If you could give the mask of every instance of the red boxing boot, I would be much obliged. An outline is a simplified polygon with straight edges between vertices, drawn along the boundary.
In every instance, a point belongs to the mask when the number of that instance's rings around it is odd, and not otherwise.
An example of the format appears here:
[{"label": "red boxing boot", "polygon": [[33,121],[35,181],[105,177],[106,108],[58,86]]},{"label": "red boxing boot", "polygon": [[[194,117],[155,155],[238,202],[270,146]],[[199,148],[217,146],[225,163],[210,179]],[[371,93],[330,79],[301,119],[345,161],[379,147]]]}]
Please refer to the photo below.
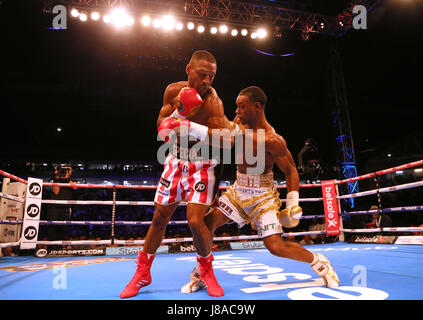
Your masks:
[{"label": "red boxing boot", "polygon": [[212,253],[207,257],[202,257],[197,255],[197,260],[200,266],[201,281],[206,285],[209,296],[219,297],[224,295],[223,290],[219,284],[216,279],[213,271],[212,262],[214,259]]},{"label": "red boxing boot", "polygon": [[137,295],[140,288],[144,287],[149,285],[152,281],[150,271],[151,265],[154,259],[155,255],[151,255],[149,259],[147,253],[139,250],[139,254],[137,264],[137,269],[132,279],[121,293],[119,298],[128,298]]}]

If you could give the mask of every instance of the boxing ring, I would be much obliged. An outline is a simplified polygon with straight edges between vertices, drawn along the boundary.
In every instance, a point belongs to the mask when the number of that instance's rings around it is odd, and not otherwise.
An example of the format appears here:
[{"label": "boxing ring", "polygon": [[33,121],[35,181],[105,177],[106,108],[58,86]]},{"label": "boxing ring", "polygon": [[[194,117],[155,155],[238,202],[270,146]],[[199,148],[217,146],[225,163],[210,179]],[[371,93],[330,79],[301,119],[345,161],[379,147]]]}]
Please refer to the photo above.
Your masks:
[{"label": "boxing ring", "polygon": [[[318,231],[290,232],[288,228],[281,237],[297,237],[319,235],[334,237],[335,242],[323,244],[302,245],[309,250],[322,253],[329,258],[340,279],[341,287],[329,290],[307,264],[273,256],[267,251],[257,235],[214,237],[215,242],[226,242],[226,249],[214,251],[215,260],[213,264],[216,276],[225,292],[222,298],[209,297],[205,289],[188,295],[181,293],[180,289],[189,279],[189,274],[196,263],[195,252],[173,253],[169,250],[171,243],[192,243],[192,238],[173,238],[164,239],[152,267],[152,284],[140,290],[140,294],[128,300],[250,300],[423,300],[423,227],[343,228],[343,217],[385,213],[396,214],[406,213],[421,214],[423,205],[402,206],[361,211],[346,211],[342,209],[343,200],[400,191],[410,192],[423,186],[423,181],[416,181],[339,196],[338,185],[373,178],[386,174],[423,166],[423,159],[414,162],[344,180],[334,180],[313,184],[302,184],[299,188],[320,188],[323,197],[313,198],[301,198],[300,202],[323,202],[324,214],[307,214],[306,210],[301,220],[314,219],[324,219],[327,229]],[[115,216],[116,206],[154,206],[153,201],[118,201],[115,196],[119,189],[154,189],[158,186],[143,186],[46,183],[39,179],[28,178],[28,181],[1,170],[2,176],[25,185],[28,189],[24,198],[0,192],[1,199],[23,204],[23,220],[0,220],[1,225],[21,225],[22,229],[19,241],[0,243],[0,248],[37,249],[37,256],[0,256],[0,296],[2,300],[120,300],[119,294],[135,271],[136,251],[144,245],[144,240],[115,240],[114,227],[120,225],[150,225],[152,221],[116,221]],[[111,206],[112,217],[111,221],[54,221],[40,220],[40,212],[33,209],[38,200],[39,209],[41,204]],[[42,241],[37,239],[38,225],[66,225],[74,229],[79,225],[110,225],[110,239],[78,241]],[[42,191],[33,199],[28,197],[37,182],[42,189],[54,186],[84,188],[108,188],[113,190],[113,196],[111,201],[85,200],[52,200],[42,199]],[[56,257],[46,249],[39,250],[40,247],[59,246],[82,246],[102,246],[106,249],[85,250],[85,254],[76,256],[80,250],[63,249]],[[353,243],[345,242],[345,238],[353,234],[363,241]],[[186,220],[170,221],[169,226],[187,224]],[[280,189],[285,189],[286,185],[276,185]]]}]

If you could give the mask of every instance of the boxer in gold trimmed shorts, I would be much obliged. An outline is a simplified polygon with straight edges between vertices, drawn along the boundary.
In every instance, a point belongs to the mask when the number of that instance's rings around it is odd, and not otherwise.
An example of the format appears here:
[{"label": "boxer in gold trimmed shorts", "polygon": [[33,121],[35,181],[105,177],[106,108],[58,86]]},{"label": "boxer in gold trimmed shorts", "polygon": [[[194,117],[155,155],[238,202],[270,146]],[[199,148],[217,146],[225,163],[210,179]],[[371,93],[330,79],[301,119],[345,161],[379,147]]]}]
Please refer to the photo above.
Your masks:
[{"label": "boxer in gold trimmed shorts", "polygon": [[[253,141],[253,150],[252,154],[256,154],[258,159],[264,160],[264,167],[260,174],[251,174],[251,164],[247,159],[246,152],[243,153],[243,161],[237,163],[237,178],[235,183],[219,197],[217,207],[211,208],[205,218],[205,223],[212,236],[217,228],[232,220],[241,227],[249,222],[262,238],[265,246],[275,256],[292,259],[310,264],[312,269],[322,278],[325,285],[330,288],[339,287],[339,279],[327,258],[321,254],[315,254],[306,249],[296,242],[283,240],[280,235],[283,231],[282,227],[292,228],[298,225],[303,211],[299,206],[299,175],[294,161],[285,141],[266,120],[265,113],[267,97],[261,88],[254,86],[243,89],[238,95],[236,102],[237,108],[234,122],[238,124],[242,132],[240,134],[247,142],[247,137]],[[273,169],[275,165],[286,175],[287,195],[285,209],[279,211],[282,203],[276,190],[273,178]],[[186,293],[195,292],[205,286],[199,279],[197,265],[191,273],[191,280],[181,288],[181,292]],[[264,144],[264,151],[259,145],[260,141]],[[214,238],[210,237],[210,249]],[[259,132],[264,133],[264,137],[259,137]]]},{"label": "boxer in gold trimmed shorts", "polygon": [[244,174],[237,172],[237,181],[226,191],[219,197],[217,209],[223,213],[227,217],[237,223],[240,229],[246,224],[251,224],[252,228],[258,232],[258,235],[264,238],[274,234],[281,234],[283,231],[277,215],[278,215],[282,202],[279,196],[279,192],[276,190],[273,178],[273,173],[258,175],[250,175]]}]

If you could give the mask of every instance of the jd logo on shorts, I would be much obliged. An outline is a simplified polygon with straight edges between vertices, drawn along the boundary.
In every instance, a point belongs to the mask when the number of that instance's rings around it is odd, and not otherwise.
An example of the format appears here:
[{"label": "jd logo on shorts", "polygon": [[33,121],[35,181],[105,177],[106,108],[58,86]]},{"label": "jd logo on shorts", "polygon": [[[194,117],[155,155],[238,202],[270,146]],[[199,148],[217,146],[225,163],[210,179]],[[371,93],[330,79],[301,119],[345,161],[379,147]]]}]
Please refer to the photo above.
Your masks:
[{"label": "jd logo on shorts", "polygon": [[161,184],[167,188],[170,186],[170,181],[167,180],[163,178],[160,179],[160,184]]},{"label": "jd logo on shorts", "polygon": [[200,193],[205,191],[207,187],[205,183],[201,181],[195,184],[194,189],[195,191],[200,192]]},{"label": "jd logo on shorts", "polygon": [[35,218],[39,213],[40,212],[39,208],[36,204],[32,204],[27,207],[27,212],[28,216],[32,217],[30,218]]},{"label": "jd logo on shorts", "polygon": [[31,226],[29,226],[25,229],[24,233],[24,237],[29,240],[32,240],[37,235],[37,231],[35,227]]},{"label": "jd logo on shorts", "polygon": [[37,196],[39,195],[41,191],[41,186],[37,183],[35,182],[31,184],[29,188],[29,191],[32,196]]}]

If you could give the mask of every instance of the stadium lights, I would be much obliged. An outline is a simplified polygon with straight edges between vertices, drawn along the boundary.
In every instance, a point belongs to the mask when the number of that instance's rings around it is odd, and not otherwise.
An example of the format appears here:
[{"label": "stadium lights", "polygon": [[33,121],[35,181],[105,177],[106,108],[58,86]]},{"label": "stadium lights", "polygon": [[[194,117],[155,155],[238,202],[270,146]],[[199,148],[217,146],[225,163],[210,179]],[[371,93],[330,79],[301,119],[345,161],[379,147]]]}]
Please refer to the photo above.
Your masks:
[{"label": "stadium lights", "polygon": [[227,33],[228,29],[229,28],[225,25],[221,25],[219,28],[219,31],[223,34]]},{"label": "stadium lights", "polygon": [[100,14],[98,12],[94,11],[95,12],[92,12],[90,16],[92,20],[97,21],[100,19]]},{"label": "stadium lights", "polygon": [[170,15],[165,15],[161,20],[161,26],[162,26],[164,30],[169,31],[175,28],[175,24],[176,24],[174,17]]},{"label": "stadium lights", "polygon": [[71,11],[71,16],[76,18],[77,17],[79,16],[79,11],[75,8],[74,7]]},{"label": "stadium lights", "polygon": [[129,26],[134,24],[134,20],[132,16],[130,16],[123,8],[120,8],[113,10],[110,16],[111,17],[111,21],[114,26],[118,28],[126,26]]},{"label": "stadium lights", "polygon": [[151,18],[148,16],[144,16],[141,18],[141,22],[143,26],[149,26],[151,23]]},{"label": "stadium lights", "polygon": [[103,22],[107,24],[111,22],[111,19],[109,15],[105,15],[104,17],[103,15]]},{"label": "stadium lights", "polygon": [[[186,28],[189,30],[195,30],[200,33],[204,33],[207,27],[209,33],[214,35],[219,33],[223,35],[229,33],[234,37],[241,35],[245,37],[250,34],[251,39],[262,39],[268,37],[268,31],[264,28],[259,28],[253,32],[248,30],[248,28],[239,29],[233,26],[229,26],[224,24],[207,26],[203,24],[190,21],[185,22],[176,20],[174,16],[169,14],[159,17],[154,18],[146,14],[139,17],[139,22],[142,26],[146,27],[151,25],[157,29],[161,28],[166,31],[176,30],[180,31]],[[97,11],[93,11],[88,13],[74,8],[70,11],[70,15],[75,18],[79,18],[82,22],[86,22],[89,18],[94,21],[99,21],[101,18],[105,24],[111,23],[118,28],[134,25],[134,19],[123,7],[117,8],[107,14]]]},{"label": "stadium lights", "polygon": [[262,29],[258,29],[256,33],[258,38],[262,39],[266,37],[267,35],[267,31],[265,29],[261,28]]},{"label": "stadium lights", "polygon": [[85,22],[86,22],[88,18],[86,13],[82,12],[79,14],[79,17],[80,21]]},{"label": "stadium lights", "polygon": [[156,17],[153,21],[153,27],[157,29],[161,27],[161,20],[157,18]]}]

